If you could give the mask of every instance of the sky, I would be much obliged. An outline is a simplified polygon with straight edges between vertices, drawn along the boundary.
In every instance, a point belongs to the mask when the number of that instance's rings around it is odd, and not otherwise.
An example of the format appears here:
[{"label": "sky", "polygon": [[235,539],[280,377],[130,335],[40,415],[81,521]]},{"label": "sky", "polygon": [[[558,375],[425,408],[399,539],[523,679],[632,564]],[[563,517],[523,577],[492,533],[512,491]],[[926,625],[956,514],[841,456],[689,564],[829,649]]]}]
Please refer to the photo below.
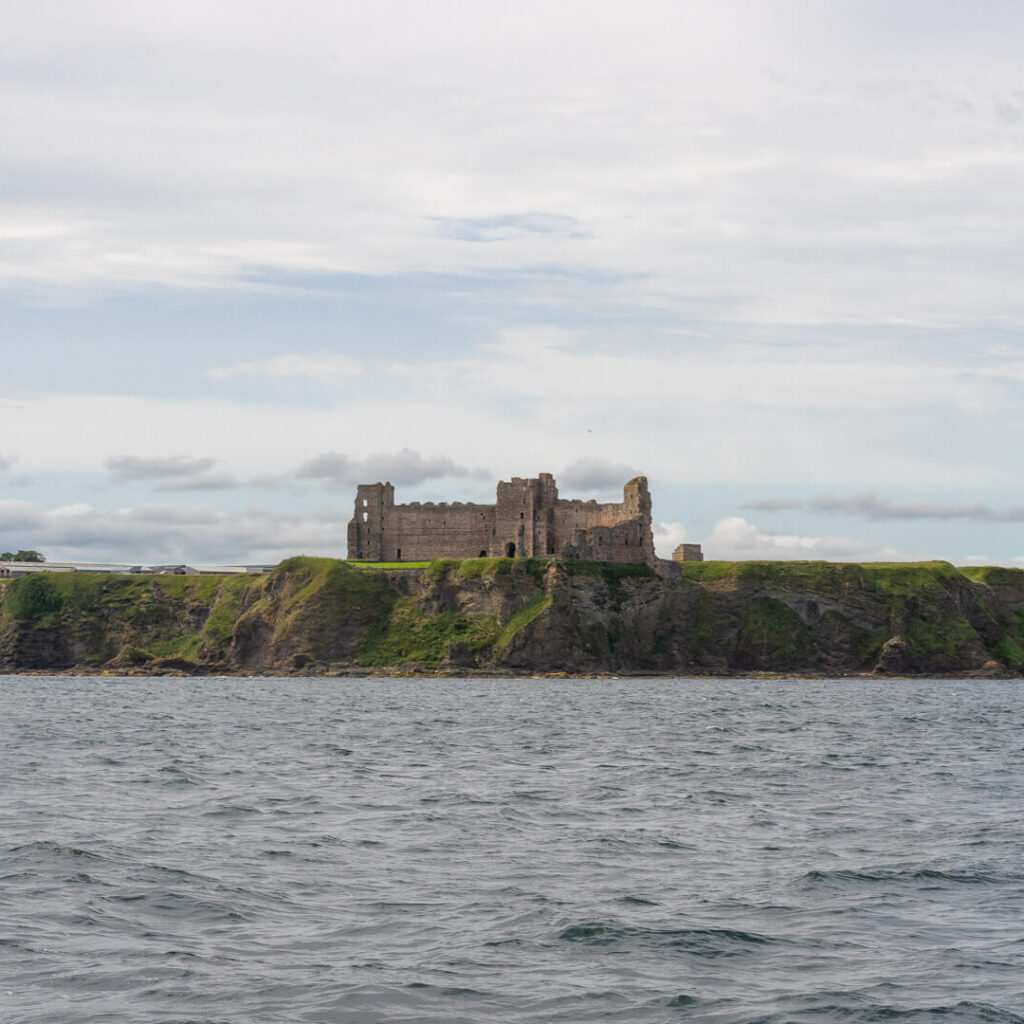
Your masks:
[{"label": "sky", "polygon": [[563,496],[616,500],[629,476],[649,477],[659,555],[685,540],[703,544],[706,558],[947,559],[957,564],[1024,564],[1024,286],[1024,6],[1016,0],[686,0],[465,2],[181,0],[177,3],[0,1],[0,549],[36,548],[52,560],[264,562],[299,553],[344,557],[356,483],[391,479],[398,500],[493,500],[495,480],[554,472]]}]

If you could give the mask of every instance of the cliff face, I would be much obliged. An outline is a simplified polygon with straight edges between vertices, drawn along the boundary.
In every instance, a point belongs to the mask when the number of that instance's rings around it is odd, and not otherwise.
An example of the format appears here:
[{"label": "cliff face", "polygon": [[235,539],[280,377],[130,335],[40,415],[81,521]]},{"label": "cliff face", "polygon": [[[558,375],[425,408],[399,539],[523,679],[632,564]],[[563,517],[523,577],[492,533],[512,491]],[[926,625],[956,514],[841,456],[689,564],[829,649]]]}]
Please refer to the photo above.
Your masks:
[{"label": "cliff face", "polygon": [[810,562],[686,563],[676,578],[662,579],[645,566],[537,559],[484,559],[432,563],[426,570],[372,570],[328,559],[289,559],[266,577],[144,577],[41,574],[6,582],[0,590],[0,670],[83,670],[278,673],[401,669],[592,673],[723,674],[760,671],[828,675],[874,671],[901,674],[1000,672],[1019,675],[1024,667],[1024,570],[955,568],[946,563],[862,565]]}]

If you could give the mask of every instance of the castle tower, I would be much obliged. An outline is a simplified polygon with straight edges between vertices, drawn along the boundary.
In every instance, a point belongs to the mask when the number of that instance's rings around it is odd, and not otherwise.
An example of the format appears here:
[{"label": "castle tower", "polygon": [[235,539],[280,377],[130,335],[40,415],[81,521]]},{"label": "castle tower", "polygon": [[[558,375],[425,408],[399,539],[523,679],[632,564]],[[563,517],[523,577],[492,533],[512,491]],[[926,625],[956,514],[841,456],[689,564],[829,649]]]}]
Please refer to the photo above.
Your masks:
[{"label": "castle tower", "polygon": [[654,565],[655,557],[652,526],[652,504],[647,479],[644,475],[632,479],[624,485],[624,497],[623,506],[624,512],[638,520],[637,525],[642,556],[636,560]]},{"label": "castle tower", "polygon": [[498,482],[495,521],[495,542],[493,554],[518,557],[531,557],[554,554],[554,527],[553,510],[558,497],[558,491],[552,474],[544,473],[535,478],[515,478]]},{"label": "castle tower", "polygon": [[354,506],[354,514],[348,525],[348,557],[360,560],[380,561],[385,559],[383,551],[383,541],[389,511],[394,508],[394,488],[390,482],[358,485]]}]

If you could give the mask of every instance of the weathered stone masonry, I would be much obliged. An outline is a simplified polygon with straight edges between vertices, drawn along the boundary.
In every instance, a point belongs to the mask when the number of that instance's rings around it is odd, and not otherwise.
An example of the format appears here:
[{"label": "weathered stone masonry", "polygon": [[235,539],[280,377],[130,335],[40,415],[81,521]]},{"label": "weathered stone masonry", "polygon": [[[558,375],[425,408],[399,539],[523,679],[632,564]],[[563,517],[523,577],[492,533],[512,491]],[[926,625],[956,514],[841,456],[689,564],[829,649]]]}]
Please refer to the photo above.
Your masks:
[{"label": "weathered stone masonry", "polygon": [[444,558],[560,556],[613,562],[656,563],[651,524],[651,500],[645,476],[632,479],[624,487],[624,500],[620,503],[560,499],[553,475],[541,474],[536,478],[498,482],[495,505],[464,503],[394,503],[394,488],[390,482],[358,485],[353,518],[348,525],[348,558],[374,561],[417,561]]}]

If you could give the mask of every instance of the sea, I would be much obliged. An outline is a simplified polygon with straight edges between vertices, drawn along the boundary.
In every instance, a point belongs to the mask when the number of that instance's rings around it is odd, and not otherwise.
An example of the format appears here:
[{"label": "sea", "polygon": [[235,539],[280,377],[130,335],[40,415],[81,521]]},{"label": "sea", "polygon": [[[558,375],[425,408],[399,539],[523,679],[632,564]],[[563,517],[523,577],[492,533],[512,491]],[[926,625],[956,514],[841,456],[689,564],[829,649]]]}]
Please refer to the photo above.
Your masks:
[{"label": "sea", "polygon": [[121,678],[0,676],[0,1021],[9,1024],[254,1024],[262,1022],[793,1022],[1024,1022],[1024,683],[998,680]]}]

